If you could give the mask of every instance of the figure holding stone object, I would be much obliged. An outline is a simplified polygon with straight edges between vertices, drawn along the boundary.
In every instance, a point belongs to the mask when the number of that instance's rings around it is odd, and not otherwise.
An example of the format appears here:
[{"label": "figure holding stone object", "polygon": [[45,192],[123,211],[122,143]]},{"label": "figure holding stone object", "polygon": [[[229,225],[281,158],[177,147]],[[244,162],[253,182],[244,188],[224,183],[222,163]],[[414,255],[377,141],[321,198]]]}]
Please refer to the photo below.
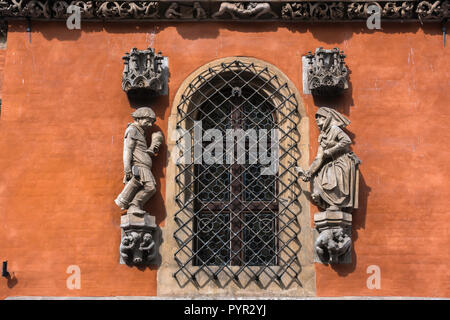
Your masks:
[{"label": "figure holding stone object", "polygon": [[124,163],[124,189],[114,202],[123,210],[128,209],[127,214],[143,215],[147,212],[143,208],[146,202],[153,196],[156,191],[156,181],[151,171],[152,165],[152,161],[151,156],[155,156],[158,152],[159,148],[163,141],[163,136],[160,131],[153,133],[150,147],[148,149],[146,139],[145,130],[153,125],[156,120],[155,114],[151,108],[145,107],[141,107],[131,114],[135,122],[129,124],[125,132],[124,139],[123,161]]}]

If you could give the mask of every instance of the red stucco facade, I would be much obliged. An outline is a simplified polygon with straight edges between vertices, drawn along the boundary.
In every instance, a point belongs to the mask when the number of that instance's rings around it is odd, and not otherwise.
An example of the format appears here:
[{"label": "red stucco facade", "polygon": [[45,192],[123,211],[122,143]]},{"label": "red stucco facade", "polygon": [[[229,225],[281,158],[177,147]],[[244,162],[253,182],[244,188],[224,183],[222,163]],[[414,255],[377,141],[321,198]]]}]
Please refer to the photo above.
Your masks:
[{"label": "red stucco facade", "polygon": [[[318,47],[330,48],[339,47],[347,56],[346,63],[350,70],[350,89],[331,104],[351,120],[348,130],[354,143],[352,148],[361,160],[360,207],[353,215],[353,264],[330,267],[316,263],[316,296],[401,296],[450,297],[450,252],[448,248],[449,233],[450,183],[449,148],[450,90],[449,49],[442,46],[442,34],[438,23],[430,25],[386,23],[381,30],[370,31],[361,23],[325,24],[221,23],[119,23],[84,23],[81,30],[68,30],[63,22],[33,22],[30,44],[24,21],[9,24],[7,48],[0,51],[0,83],[2,103],[0,126],[0,258],[8,261],[8,268],[16,277],[15,282],[0,280],[0,298],[11,296],[155,296],[157,291],[157,269],[140,270],[119,264],[120,212],[113,201],[122,188],[122,154],[123,132],[133,110],[121,87],[122,55],[133,47],[143,49],[150,45],[169,57],[169,94],[155,99],[152,107],[157,115],[156,128],[168,135],[168,119],[175,94],[186,77],[199,67],[213,60],[230,56],[254,57],[275,65],[302,91],[301,56]],[[165,184],[165,172],[168,159],[167,148],[163,147],[152,168],[158,185],[156,194],[147,205],[156,215],[157,224],[165,225]],[[302,94],[301,98],[310,121],[310,155],[316,155],[318,132],[313,116],[318,107],[327,103]],[[80,291],[66,288],[67,269],[71,264],[81,267],[82,285]],[[367,289],[367,268],[372,264],[381,268],[381,289]],[[318,209],[312,206],[311,214]]]}]

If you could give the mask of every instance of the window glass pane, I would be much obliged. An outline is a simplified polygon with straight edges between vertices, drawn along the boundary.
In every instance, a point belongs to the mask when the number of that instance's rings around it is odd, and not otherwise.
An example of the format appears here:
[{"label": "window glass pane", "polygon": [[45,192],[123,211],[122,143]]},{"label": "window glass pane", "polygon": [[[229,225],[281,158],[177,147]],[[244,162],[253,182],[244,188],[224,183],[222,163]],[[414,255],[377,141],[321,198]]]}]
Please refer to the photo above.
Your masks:
[{"label": "window glass pane", "polygon": [[200,265],[204,264],[209,265],[224,265],[229,264],[230,257],[229,238],[230,240],[229,219],[229,214],[209,214],[201,213],[196,220],[196,227],[198,234],[196,244],[196,265]]}]

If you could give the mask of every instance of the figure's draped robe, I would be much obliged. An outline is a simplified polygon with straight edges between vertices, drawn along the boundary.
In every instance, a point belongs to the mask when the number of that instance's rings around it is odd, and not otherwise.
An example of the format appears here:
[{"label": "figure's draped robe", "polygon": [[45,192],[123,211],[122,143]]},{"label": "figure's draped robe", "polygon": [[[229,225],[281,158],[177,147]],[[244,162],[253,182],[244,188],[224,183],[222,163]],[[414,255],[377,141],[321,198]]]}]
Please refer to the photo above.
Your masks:
[{"label": "figure's draped robe", "polygon": [[330,206],[333,205],[342,208],[358,208],[358,194],[359,176],[358,165],[361,161],[349,148],[351,141],[347,134],[340,128],[332,125],[329,129],[319,135],[319,143],[324,152],[328,150],[331,156],[324,159],[324,161],[318,173],[314,178],[313,184],[315,193],[319,194],[321,199]]}]

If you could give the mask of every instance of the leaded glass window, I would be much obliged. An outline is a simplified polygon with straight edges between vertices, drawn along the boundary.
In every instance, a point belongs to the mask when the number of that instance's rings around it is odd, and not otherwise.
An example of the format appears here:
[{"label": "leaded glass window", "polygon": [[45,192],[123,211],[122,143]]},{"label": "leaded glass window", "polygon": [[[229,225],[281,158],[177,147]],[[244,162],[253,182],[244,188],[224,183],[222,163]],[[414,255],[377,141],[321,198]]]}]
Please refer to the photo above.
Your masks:
[{"label": "leaded glass window", "polygon": [[[297,213],[289,205],[296,201],[295,172],[296,159],[291,150],[296,147],[296,101],[294,95],[290,94],[286,84],[280,83],[276,75],[272,74],[266,67],[236,60],[214,66],[193,80],[186,91],[178,108],[178,127],[189,134],[178,141],[184,146],[179,156],[191,161],[177,163],[178,172],[176,180],[179,190],[175,198],[179,207],[175,217],[178,227],[174,234],[179,247],[174,255],[179,267],[174,276],[182,284],[188,281],[198,286],[214,280],[220,287],[230,281],[241,282],[244,278],[250,281],[278,281],[283,286],[296,280],[300,269],[297,255],[300,248],[297,239],[299,228],[296,218]],[[206,161],[198,152],[203,155],[208,148],[215,157],[214,163]],[[214,144],[222,146],[223,154],[211,149]],[[209,130],[215,130],[214,137],[204,138]],[[195,131],[201,132],[201,140],[195,138]]]}]

